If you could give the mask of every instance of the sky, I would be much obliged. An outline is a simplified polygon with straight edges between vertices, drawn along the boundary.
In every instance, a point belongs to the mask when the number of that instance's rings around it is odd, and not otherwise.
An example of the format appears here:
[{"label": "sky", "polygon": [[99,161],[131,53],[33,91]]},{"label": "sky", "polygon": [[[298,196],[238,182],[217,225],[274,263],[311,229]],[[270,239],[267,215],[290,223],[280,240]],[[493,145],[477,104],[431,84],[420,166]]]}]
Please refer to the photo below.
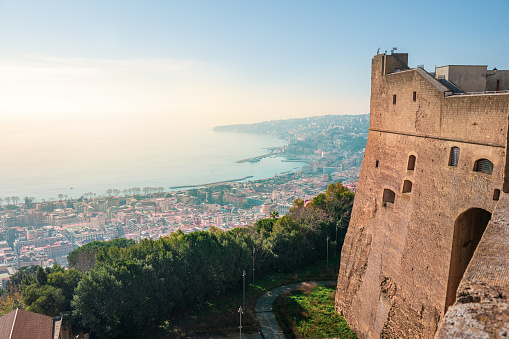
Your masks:
[{"label": "sky", "polygon": [[484,3],[477,1],[448,2],[438,1],[417,2],[405,1],[209,1],[138,1],[0,0],[0,124],[4,134],[17,129],[38,129],[42,126],[56,130],[73,128],[90,129],[91,133],[101,133],[115,126],[134,131],[141,126],[188,125],[211,126],[331,114],[369,114],[370,62],[379,47],[382,52],[397,47],[397,51],[409,53],[410,68],[423,63],[427,71],[433,71],[435,66],[450,64],[479,64],[509,70],[508,24],[509,0],[501,0]]}]

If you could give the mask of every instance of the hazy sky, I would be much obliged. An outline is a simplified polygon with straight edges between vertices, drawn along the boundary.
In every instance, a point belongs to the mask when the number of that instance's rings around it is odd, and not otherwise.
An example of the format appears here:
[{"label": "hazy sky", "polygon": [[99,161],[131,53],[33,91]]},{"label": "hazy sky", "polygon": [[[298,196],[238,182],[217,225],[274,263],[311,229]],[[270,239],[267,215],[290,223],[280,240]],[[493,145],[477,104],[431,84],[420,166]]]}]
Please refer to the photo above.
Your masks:
[{"label": "hazy sky", "polygon": [[124,125],[134,129],[141,124],[165,125],[198,124],[206,126],[328,114],[369,114],[370,60],[380,46],[382,52],[396,46],[399,52],[408,52],[411,68],[423,63],[428,71],[433,71],[435,65],[456,64],[486,64],[490,68],[509,69],[508,25],[509,1],[426,1],[220,1],[114,1],[0,0],[0,124],[14,128],[35,128],[44,124],[56,127],[78,124],[83,127]]}]

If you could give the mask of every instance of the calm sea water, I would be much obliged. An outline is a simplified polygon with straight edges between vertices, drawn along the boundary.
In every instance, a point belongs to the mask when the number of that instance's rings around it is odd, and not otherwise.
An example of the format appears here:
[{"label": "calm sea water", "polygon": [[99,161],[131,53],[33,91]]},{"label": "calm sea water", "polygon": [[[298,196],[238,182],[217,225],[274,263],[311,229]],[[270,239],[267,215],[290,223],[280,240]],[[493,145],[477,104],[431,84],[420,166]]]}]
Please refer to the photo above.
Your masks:
[{"label": "calm sea water", "polygon": [[215,132],[208,128],[163,127],[156,124],[151,132],[145,128],[143,134],[120,129],[94,128],[92,134],[86,129],[77,127],[58,130],[49,126],[40,128],[9,130],[0,135],[0,197],[17,196],[22,199],[26,196],[34,197],[38,200],[56,198],[60,193],[71,197],[78,197],[88,191],[104,196],[108,187],[121,190],[134,187],[164,187],[167,192],[170,186],[193,185],[252,176],[252,180],[270,177],[285,171],[300,169],[302,163],[282,162],[283,158],[266,158],[256,163],[235,163],[238,160],[268,153],[265,148],[284,145],[285,141],[268,136],[227,132]]}]

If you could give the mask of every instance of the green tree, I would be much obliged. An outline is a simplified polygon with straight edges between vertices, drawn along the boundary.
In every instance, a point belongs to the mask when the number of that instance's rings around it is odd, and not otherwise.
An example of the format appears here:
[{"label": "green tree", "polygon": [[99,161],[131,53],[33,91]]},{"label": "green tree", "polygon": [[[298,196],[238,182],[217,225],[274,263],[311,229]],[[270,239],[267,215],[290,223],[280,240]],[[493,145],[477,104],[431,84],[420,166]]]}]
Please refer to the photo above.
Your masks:
[{"label": "green tree", "polygon": [[17,272],[12,275],[9,279],[6,284],[6,290],[8,293],[16,291],[20,292],[21,285],[23,281],[30,280],[27,285],[29,285],[35,282],[35,275],[38,270],[39,266],[25,266],[20,268],[19,268]]},{"label": "green tree", "polygon": [[207,202],[210,203],[214,203],[214,199],[212,194],[212,190],[210,187],[207,191]]},{"label": "green tree", "polygon": [[7,291],[0,296],[0,316],[5,315],[10,312],[18,308],[24,309],[26,307],[23,303],[22,297],[18,285],[13,285],[9,291]]},{"label": "green tree", "polygon": [[52,267],[48,267],[44,269],[38,265],[33,267],[37,269],[33,274],[33,270],[24,269],[24,275],[21,281],[16,285],[21,292],[24,305],[31,311],[51,316],[57,315],[64,311],[69,311],[71,308],[70,303],[73,297],[75,289],[81,277],[80,273],[74,269],[64,270],[59,264]]},{"label": "green tree", "polygon": [[65,299],[62,308],[65,311],[71,311],[71,301],[73,298],[75,289],[80,281],[82,276],[79,271],[75,269],[71,269],[65,270],[58,266],[59,267],[49,274],[48,273],[47,284],[52,286],[61,290],[62,294]]},{"label": "green tree", "polygon": [[145,332],[152,329],[169,314],[161,311],[162,303],[171,303],[166,294],[159,291],[165,291],[164,286],[157,286],[158,280],[153,280],[155,273],[153,268],[130,260],[115,261],[112,265],[99,265],[86,274],[78,285],[72,304],[74,308],[73,314],[80,318],[80,322],[98,337],[113,338],[139,337]]},{"label": "green tree", "polygon": [[265,233],[266,234],[270,234],[272,231],[275,220],[273,219],[261,219],[257,221],[256,221],[254,225],[254,227],[257,233],[261,234]]},{"label": "green tree", "polygon": [[33,198],[27,197],[25,197],[24,200],[25,208],[30,209],[33,207]]},{"label": "green tree", "polygon": [[47,276],[46,272],[42,267],[38,267],[38,269],[36,273],[36,281],[37,285],[41,286],[46,284],[47,280]]},{"label": "green tree", "polygon": [[42,285],[32,284],[23,291],[23,299],[28,311],[43,314],[49,316],[55,316],[64,311],[65,299],[61,289],[55,287],[50,285]]},{"label": "green tree", "polygon": [[118,238],[110,241],[97,241],[91,242],[80,247],[70,252],[67,257],[68,264],[70,268],[75,268],[81,272],[85,272],[91,269],[95,264],[96,260],[95,256],[99,251],[101,249],[107,249],[111,247],[124,248],[133,246],[136,244],[134,240],[122,238]]}]

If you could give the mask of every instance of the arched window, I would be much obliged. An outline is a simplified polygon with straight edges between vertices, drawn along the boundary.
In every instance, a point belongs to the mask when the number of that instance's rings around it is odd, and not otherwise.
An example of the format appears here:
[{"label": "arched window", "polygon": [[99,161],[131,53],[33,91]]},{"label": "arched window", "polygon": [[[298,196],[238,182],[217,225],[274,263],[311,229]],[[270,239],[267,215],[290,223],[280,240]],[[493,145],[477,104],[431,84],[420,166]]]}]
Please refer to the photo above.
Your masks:
[{"label": "arched window", "polygon": [[402,194],[403,193],[410,193],[412,189],[412,182],[408,180],[405,180],[403,186]]},{"label": "arched window", "polygon": [[395,192],[389,189],[384,189],[383,194],[383,202],[386,203],[394,203],[395,199]]},{"label": "arched window", "polygon": [[410,155],[408,160],[407,169],[408,170],[414,170],[415,168],[416,157],[414,155]]},{"label": "arched window", "polygon": [[452,147],[451,149],[449,162],[449,166],[457,166],[459,158],[460,150],[458,147]]},{"label": "arched window", "polygon": [[490,174],[492,174],[493,170],[493,163],[487,159],[480,159],[476,161],[474,165],[474,171],[479,172]]}]

